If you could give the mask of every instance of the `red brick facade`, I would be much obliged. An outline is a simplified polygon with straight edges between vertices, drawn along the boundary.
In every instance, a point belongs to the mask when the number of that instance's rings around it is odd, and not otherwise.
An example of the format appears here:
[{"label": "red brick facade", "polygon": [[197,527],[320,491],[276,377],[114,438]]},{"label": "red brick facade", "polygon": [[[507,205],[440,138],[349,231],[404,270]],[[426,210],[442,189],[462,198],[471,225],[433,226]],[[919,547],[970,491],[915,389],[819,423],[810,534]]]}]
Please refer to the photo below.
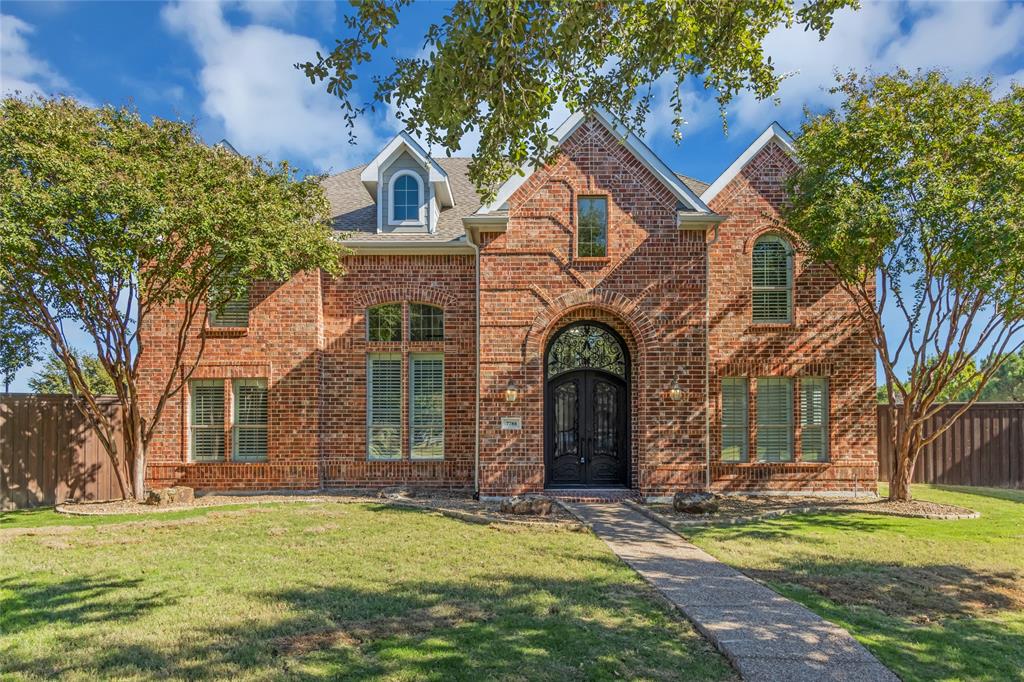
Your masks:
[{"label": "red brick facade", "polygon": [[[334,278],[306,272],[285,283],[254,287],[247,330],[207,330],[206,350],[195,378],[266,378],[268,382],[268,461],[244,463],[222,462],[189,462],[187,391],[169,400],[149,454],[148,484],[155,487],[179,483],[218,490],[409,485],[471,489],[477,481],[481,495],[498,496],[544,489],[544,355],[551,336],[573,321],[592,320],[607,324],[623,338],[629,354],[629,485],[648,496],[706,487],[709,451],[714,490],[868,490],[876,478],[873,351],[847,299],[823,269],[794,258],[794,324],[768,326],[751,324],[751,248],[756,237],[769,231],[785,232],[776,214],[792,161],[778,146],[767,145],[714,200],[710,207],[726,217],[712,246],[713,231],[678,229],[676,197],[605,126],[590,120],[570,135],[554,165],[536,172],[509,198],[507,228],[480,236],[479,255],[357,255],[347,259],[345,276]],[[799,425],[794,463],[720,463],[719,380],[726,375],[751,377],[750,414],[754,414],[757,376],[827,376],[830,383],[830,462],[800,463]],[[403,356],[403,452],[400,461],[372,461],[367,458],[367,352],[394,352]],[[408,354],[444,352],[444,461],[417,461],[409,458]],[[366,307],[389,302],[401,303],[408,330],[408,303],[429,303],[444,308],[444,342],[367,342]],[[608,197],[607,258],[576,258],[576,197],[596,195]],[[152,401],[168,368],[161,365],[162,348],[174,340],[174,310],[168,310],[144,329],[143,377]],[[518,401],[507,403],[504,390],[511,380],[520,388]],[[502,430],[502,417],[521,418],[522,430]],[[226,391],[226,438],[230,438],[230,390]],[[668,398],[673,381],[683,389],[681,401]],[[756,441],[756,422],[750,417],[751,453]]]},{"label": "red brick facade", "polygon": [[[793,162],[775,142],[766,146],[711,203],[712,209],[728,218],[721,224],[719,240],[710,248],[709,330],[711,415],[712,482],[715,489],[724,491],[777,490],[817,492],[842,491],[874,491],[877,476],[875,370],[874,349],[850,299],[823,266],[808,263],[798,251],[794,257],[794,318],[791,325],[753,324],[751,300],[751,250],[756,238],[766,234],[787,235],[777,211],[784,200],[784,178],[794,169]],[[720,378],[732,376],[750,378],[750,415],[756,414],[757,376],[785,376],[794,378],[798,396],[800,376],[823,376],[829,379],[830,403],[830,461],[826,463],[800,463],[800,400],[794,400],[795,456],[793,463],[722,464],[720,457]],[[750,452],[755,452],[757,421],[750,416]]]}]

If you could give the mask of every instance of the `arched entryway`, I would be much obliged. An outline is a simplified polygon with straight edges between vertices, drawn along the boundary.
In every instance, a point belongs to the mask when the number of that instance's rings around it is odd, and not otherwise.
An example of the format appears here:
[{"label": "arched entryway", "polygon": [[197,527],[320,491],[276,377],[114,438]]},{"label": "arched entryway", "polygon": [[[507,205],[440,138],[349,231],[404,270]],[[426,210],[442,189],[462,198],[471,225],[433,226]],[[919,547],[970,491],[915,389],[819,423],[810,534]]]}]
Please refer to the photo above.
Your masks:
[{"label": "arched entryway", "polygon": [[629,354],[623,339],[610,327],[597,321],[579,321],[559,330],[549,342],[544,356],[545,384],[545,485],[552,488],[593,487],[626,487],[629,480],[629,421],[630,415]]}]

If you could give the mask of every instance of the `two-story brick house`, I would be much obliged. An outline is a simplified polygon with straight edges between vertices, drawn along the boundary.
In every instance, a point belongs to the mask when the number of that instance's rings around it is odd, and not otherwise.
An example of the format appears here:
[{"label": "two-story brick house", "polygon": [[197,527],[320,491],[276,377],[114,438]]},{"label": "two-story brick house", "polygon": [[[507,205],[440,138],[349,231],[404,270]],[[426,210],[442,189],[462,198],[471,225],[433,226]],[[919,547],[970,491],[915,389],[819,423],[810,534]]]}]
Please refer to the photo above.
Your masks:
[{"label": "two-story brick house", "polygon": [[[466,177],[467,158],[432,158],[408,136],[397,136],[369,164],[325,179],[337,230],[350,233],[344,276],[305,272],[284,283],[256,283],[248,296],[207,321],[204,358],[185,390],[168,404],[149,453],[148,485],[185,484],[208,489],[301,489],[397,485],[470,489],[488,497],[563,488],[617,488],[657,498],[680,490],[870,492],[876,479],[873,349],[852,304],[825,268],[801,257],[779,216],[785,178],[793,169],[792,140],[774,123],[711,186],[674,173],[636,137],[597,112],[571,117],[556,133],[561,152],[553,164],[510,179],[484,206]],[[173,309],[145,328],[144,378],[155,388],[165,370],[159,348],[173,337]]]}]

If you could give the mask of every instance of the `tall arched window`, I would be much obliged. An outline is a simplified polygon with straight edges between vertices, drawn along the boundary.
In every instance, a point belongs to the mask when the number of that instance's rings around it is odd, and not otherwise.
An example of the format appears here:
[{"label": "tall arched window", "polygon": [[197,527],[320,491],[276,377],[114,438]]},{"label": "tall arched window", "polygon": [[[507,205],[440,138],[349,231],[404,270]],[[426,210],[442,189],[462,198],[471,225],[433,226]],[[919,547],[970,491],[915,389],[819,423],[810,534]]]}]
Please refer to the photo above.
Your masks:
[{"label": "tall arched window", "polygon": [[753,313],[751,319],[756,323],[787,323],[792,321],[792,262],[790,245],[781,237],[770,235],[759,238],[753,247],[752,262]]},{"label": "tall arched window", "polygon": [[421,193],[421,182],[419,177],[411,171],[403,171],[394,176],[391,183],[390,222],[395,223],[410,223],[421,224],[421,216],[420,211],[422,202]]}]

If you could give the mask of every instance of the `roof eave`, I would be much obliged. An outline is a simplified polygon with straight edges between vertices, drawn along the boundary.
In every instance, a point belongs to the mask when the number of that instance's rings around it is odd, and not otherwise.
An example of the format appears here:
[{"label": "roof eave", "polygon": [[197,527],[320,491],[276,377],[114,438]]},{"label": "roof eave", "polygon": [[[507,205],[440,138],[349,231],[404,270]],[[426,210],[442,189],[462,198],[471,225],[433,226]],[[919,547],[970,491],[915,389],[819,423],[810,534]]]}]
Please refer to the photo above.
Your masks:
[{"label": "roof eave", "polygon": [[342,244],[356,255],[463,255],[475,253],[473,246],[466,241],[442,242],[403,240],[385,241],[381,240],[369,241],[362,241],[347,239]]}]

